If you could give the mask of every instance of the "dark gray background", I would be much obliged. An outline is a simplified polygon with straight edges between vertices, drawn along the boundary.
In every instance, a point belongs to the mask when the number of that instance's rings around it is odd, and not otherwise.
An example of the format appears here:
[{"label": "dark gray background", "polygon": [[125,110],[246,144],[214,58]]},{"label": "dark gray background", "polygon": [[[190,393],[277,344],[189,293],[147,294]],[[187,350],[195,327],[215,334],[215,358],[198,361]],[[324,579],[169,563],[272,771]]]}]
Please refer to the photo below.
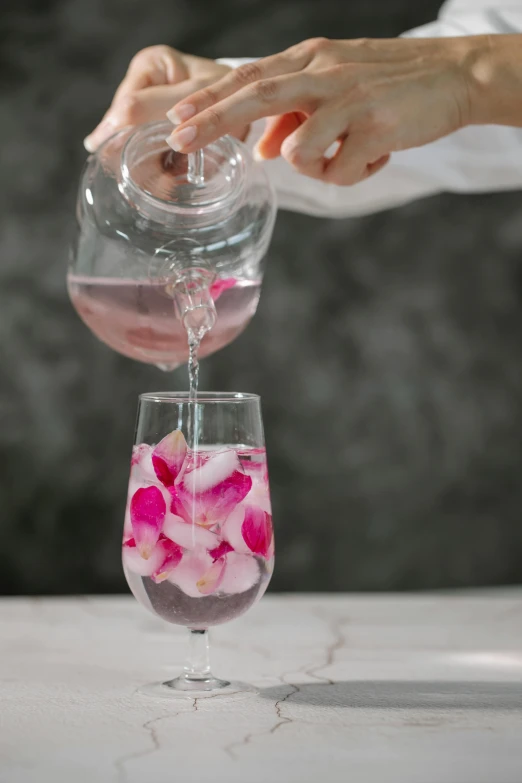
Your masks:
[{"label": "dark gray background", "polygon": [[[278,543],[278,563],[271,587],[282,590],[407,589],[522,582],[521,474],[522,390],[522,193],[478,197],[440,196],[395,211],[359,220],[328,221],[287,214],[279,215],[258,315],[245,334],[228,349],[204,362],[201,387],[262,393]],[[142,391],[187,387],[183,368],[173,378],[114,354],[91,335],[73,312],[65,291],[66,249],[73,220],[76,185],[83,160],[82,139],[96,124],[133,53],[147,44],[166,43],[207,56],[267,54],[310,36],[348,37],[393,35],[434,18],[439,2],[404,0],[189,0],[16,0],[2,0],[0,54],[0,155],[2,160],[0,227],[0,593],[53,593],[117,591],[125,588],[118,555],[137,394]]]}]

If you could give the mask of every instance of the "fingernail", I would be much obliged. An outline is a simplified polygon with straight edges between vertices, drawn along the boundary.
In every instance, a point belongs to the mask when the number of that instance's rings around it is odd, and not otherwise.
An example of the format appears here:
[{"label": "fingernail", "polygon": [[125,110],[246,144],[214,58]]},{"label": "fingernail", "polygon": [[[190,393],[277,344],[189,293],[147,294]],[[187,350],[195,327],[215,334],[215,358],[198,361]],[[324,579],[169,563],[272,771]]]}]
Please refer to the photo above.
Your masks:
[{"label": "fingernail", "polygon": [[330,160],[336,155],[342,143],[336,140],[328,147],[324,153],[324,158]]},{"label": "fingernail", "polygon": [[174,124],[180,124],[187,121],[196,114],[196,107],[191,104],[185,104],[173,108],[167,112],[167,118]]},{"label": "fingernail", "polygon": [[109,115],[103,119],[89,135],[84,139],[83,143],[86,150],[91,153],[95,152],[102,143],[112,136],[118,127],[117,119]]},{"label": "fingernail", "polygon": [[196,126],[189,126],[173,132],[166,140],[168,144],[174,151],[179,152],[187,145],[191,143],[196,138],[197,132]]}]

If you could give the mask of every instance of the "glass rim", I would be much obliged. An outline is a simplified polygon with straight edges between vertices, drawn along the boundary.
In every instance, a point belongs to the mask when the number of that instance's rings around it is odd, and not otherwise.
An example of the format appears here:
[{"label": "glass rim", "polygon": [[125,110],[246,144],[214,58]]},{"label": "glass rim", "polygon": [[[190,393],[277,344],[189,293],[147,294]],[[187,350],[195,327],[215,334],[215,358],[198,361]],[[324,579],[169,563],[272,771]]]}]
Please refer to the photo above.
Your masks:
[{"label": "glass rim", "polygon": [[139,397],[140,402],[148,402],[198,405],[203,404],[230,403],[243,403],[256,401],[260,401],[260,395],[251,393],[231,392],[202,392],[198,391],[196,400],[191,401],[189,398],[189,391],[183,392],[149,392],[140,394]]}]

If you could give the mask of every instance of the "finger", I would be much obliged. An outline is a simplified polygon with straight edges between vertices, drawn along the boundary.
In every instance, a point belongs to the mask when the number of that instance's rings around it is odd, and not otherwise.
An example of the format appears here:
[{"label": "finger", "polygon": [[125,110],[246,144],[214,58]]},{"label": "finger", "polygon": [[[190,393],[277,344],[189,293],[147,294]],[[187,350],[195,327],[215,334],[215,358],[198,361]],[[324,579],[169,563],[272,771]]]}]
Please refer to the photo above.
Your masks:
[{"label": "finger", "polygon": [[345,135],[348,124],[347,112],[342,112],[334,107],[327,105],[317,111],[311,116],[293,133],[283,142],[281,149],[282,156],[299,172],[307,176],[322,179],[327,161],[325,157],[326,152],[337,140]]},{"label": "finger", "polygon": [[174,101],[194,90],[194,80],[188,80],[177,85],[167,85],[145,89],[126,95],[115,101],[98,127],[84,141],[84,145],[89,152],[93,152],[108,138],[123,127],[162,120],[166,118],[166,113]]},{"label": "finger", "polygon": [[250,124],[259,118],[296,111],[302,111],[309,115],[316,109],[325,91],[322,77],[305,72],[300,73],[263,80],[246,87],[212,107],[203,111],[191,120],[178,127],[171,135],[168,140],[169,145],[176,151],[186,153],[202,148],[232,131],[234,127]]},{"label": "finger", "polygon": [[267,120],[263,135],[257,143],[254,152],[254,157],[258,160],[266,160],[278,157],[281,153],[281,146],[285,139],[297,129],[302,123],[307,116],[296,111],[274,117]]},{"label": "finger", "polygon": [[299,72],[308,65],[312,56],[296,46],[284,52],[270,56],[254,62],[246,63],[230,72],[214,84],[196,93],[173,107],[172,116],[178,123],[185,122],[190,118],[250,85],[264,80]]},{"label": "finger", "polygon": [[130,92],[134,92],[148,87],[169,84],[174,84],[188,78],[189,72],[181,53],[167,46],[160,45],[149,47],[137,53],[130,63],[126,75],[115,94],[116,99]]},{"label": "finger", "polygon": [[[134,102],[136,93],[143,89],[154,86],[173,84],[188,78],[189,74],[181,54],[168,46],[153,46],[140,51],[131,61],[125,77],[116,91],[110,107],[98,125],[84,141],[84,145],[88,151],[92,152],[104,140],[114,133],[122,124],[117,118],[127,98],[130,105]],[[176,98],[179,99],[190,93],[184,93]]]},{"label": "finger", "polygon": [[389,162],[390,154],[382,152],[375,144],[369,143],[367,137],[359,133],[349,133],[336,154],[325,166],[322,179],[327,182],[341,186],[354,185],[366,179],[379,171]]}]

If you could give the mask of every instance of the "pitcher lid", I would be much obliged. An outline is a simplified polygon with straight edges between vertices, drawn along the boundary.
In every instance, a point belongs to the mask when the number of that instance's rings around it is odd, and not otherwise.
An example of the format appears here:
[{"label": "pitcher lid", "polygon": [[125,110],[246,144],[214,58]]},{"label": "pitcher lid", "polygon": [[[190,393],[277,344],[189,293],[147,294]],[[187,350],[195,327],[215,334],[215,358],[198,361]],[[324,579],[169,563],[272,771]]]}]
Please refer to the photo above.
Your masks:
[{"label": "pitcher lid", "polygon": [[127,139],[121,153],[121,173],[119,179],[119,188],[124,198],[144,216],[159,222],[167,222],[179,215],[202,217],[223,209],[229,210],[242,195],[246,173],[245,168],[246,163],[241,144],[230,137],[224,137],[203,149],[203,183],[195,184],[188,179],[188,156],[171,150],[165,139],[172,130],[171,123],[164,121],[138,127]]}]

